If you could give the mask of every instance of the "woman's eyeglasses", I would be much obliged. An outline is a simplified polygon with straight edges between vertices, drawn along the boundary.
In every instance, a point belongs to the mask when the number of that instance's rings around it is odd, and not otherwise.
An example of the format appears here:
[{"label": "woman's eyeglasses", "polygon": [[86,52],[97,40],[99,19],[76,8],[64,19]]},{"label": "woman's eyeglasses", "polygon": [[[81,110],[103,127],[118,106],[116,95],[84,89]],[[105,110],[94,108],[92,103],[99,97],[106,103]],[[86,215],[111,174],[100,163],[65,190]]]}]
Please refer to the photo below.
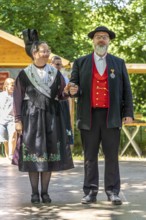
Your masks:
[{"label": "woman's eyeglasses", "polygon": [[46,54],[50,54],[51,52],[51,50],[40,50],[37,52],[45,54],[46,52]]}]

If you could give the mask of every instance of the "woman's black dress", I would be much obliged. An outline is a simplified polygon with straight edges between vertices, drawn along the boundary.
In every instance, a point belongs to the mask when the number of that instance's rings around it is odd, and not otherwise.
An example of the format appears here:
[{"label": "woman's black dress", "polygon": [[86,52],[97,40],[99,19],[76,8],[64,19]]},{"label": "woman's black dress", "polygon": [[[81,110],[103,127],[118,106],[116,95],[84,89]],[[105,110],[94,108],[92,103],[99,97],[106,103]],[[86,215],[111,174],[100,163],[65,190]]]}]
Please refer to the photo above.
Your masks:
[{"label": "woman's black dress", "polygon": [[[55,99],[56,95],[61,98],[62,88],[62,75],[58,72],[57,76],[54,82],[51,87],[51,98],[47,97],[38,90],[35,87],[31,82],[23,70],[22,70],[17,77],[14,92],[14,108],[15,112],[16,120],[21,119],[23,126],[23,130],[22,134],[18,139],[18,141],[13,160],[12,164],[18,164],[20,171],[27,172],[33,172],[56,171],[70,169],[74,167],[73,163],[72,158],[70,147],[67,143],[67,138],[63,115],[61,106],[59,102]],[[25,97],[27,93],[27,99]]]}]

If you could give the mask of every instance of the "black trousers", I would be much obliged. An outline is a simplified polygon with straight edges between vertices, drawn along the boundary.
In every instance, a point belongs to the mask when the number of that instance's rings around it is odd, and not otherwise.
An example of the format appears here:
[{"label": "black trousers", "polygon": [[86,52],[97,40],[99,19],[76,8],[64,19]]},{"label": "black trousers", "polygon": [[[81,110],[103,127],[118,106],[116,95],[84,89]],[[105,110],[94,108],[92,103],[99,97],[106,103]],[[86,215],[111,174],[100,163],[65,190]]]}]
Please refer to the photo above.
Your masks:
[{"label": "black trousers", "polygon": [[120,139],[120,129],[118,128],[107,128],[107,123],[106,125],[107,117],[107,111],[109,110],[102,108],[95,108],[97,109],[92,109],[92,119],[91,130],[87,131],[88,130],[81,130],[81,137],[83,146],[84,154],[84,181],[83,190],[86,195],[89,194],[90,190],[94,190],[98,192],[99,184],[98,158],[99,148],[101,142],[101,144],[105,159],[105,163],[104,184],[105,191],[108,195],[108,191],[112,191],[118,193],[119,193],[120,189],[120,178],[119,169],[118,154]]}]

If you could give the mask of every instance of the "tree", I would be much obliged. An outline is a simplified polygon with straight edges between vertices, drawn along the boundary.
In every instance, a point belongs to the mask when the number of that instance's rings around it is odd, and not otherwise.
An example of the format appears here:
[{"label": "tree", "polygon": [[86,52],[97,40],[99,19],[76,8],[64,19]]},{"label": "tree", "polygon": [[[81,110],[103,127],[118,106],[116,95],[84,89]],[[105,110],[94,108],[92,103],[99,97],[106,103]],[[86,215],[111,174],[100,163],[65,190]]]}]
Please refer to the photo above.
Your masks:
[{"label": "tree", "polygon": [[0,28],[10,33],[21,37],[21,33],[23,29],[30,28],[34,28],[38,30],[40,34],[42,40],[46,40],[51,47],[53,52],[68,59],[72,61],[76,56],[81,54],[79,52],[82,47],[82,44],[80,40],[81,32],[87,24],[89,19],[87,15],[90,10],[90,5],[83,0],[61,0],[43,0],[39,1],[29,0],[21,1],[23,0],[0,0],[1,5],[0,10]]},{"label": "tree", "polygon": [[[52,52],[72,61],[76,58],[91,52],[92,50],[91,40],[87,36],[88,32],[100,25],[104,25],[116,32],[116,39],[111,44],[109,49],[112,53],[125,59],[126,63],[145,63],[146,59],[146,46],[145,42],[146,36],[146,13],[145,15],[146,7],[145,0],[94,0],[90,1],[84,0],[43,0],[39,1],[29,0],[21,1],[23,0],[0,0],[0,28],[10,33],[21,37],[22,30],[28,28],[36,28],[40,34],[40,38],[47,41],[50,46],[51,46]],[[130,75],[133,90],[135,110],[138,111],[146,112],[145,99],[146,101],[146,94],[145,90],[146,84],[146,75],[134,75]]]},{"label": "tree", "polygon": [[[97,23],[97,26],[101,24],[107,26],[116,32],[116,39],[111,43],[110,50],[113,54],[117,55],[122,58],[125,59],[126,63],[146,63],[146,46],[145,42],[146,36],[146,29],[145,25],[146,21],[146,15],[145,13],[146,9],[146,5],[145,0],[140,0],[130,1],[124,5],[124,1],[120,1],[121,3],[121,7],[117,4],[118,0],[112,1],[102,1],[103,4],[98,4],[96,0],[93,11],[95,19]],[[134,101],[134,108],[136,112],[140,112],[146,115],[146,104],[145,102],[146,98],[146,94],[145,90],[146,86],[146,74],[131,74],[130,76],[133,93]],[[97,3],[99,7],[95,7]]]}]

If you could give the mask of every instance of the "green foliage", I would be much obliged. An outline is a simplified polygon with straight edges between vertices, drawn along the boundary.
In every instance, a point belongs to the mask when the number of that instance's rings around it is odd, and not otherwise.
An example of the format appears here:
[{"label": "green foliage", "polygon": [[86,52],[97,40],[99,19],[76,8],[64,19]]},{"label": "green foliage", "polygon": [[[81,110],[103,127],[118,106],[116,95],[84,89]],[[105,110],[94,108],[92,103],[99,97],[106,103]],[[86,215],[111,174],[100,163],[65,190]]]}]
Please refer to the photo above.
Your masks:
[{"label": "green foliage", "polygon": [[146,29],[145,25],[146,21],[146,13],[145,15],[146,7],[145,0],[110,0],[95,0],[91,1],[83,0],[43,0],[39,1],[31,0],[0,0],[0,28],[20,37],[23,29],[30,28],[34,28],[38,30],[42,39],[48,41],[51,47],[53,52],[58,54],[72,61],[76,58],[92,51],[91,41],[87,37],[88,32],[100,25],[106,25],[114,31],[116,32],[116,38],[111,45],[110,50],[114,53],[124,58],[128,62],[145,62],[146,58],[146,52],[145,54],[146,47],[145,43],[146,35]]},{"label": "green foliage", "polygon": [[[138,145],[142,152],[142,156],[145,157],[146,155],[146,127],[141,127],[139,131],[134,139]],[[121,137],[120,150],[119,148],[120,153],[121,153],[125,145],[126,144],[127,144],[129,140],[123,131],[123,129],[121,133]],[[135,150],[131,144],[130,144],[124,154],[124,156],[128,155],[129,156],[137,156],[137,154]],[[131,127],[128,127],[129,132],[132,133],[135,131],[135,127],[129,126]]]},{"label": "green foliage", "polygon": [[132,89],[133,93],[133,99],[134,107],[134,111],[138,113],[142,113],[144,117],[145,115],[146,117],[146,74],[131,74],[130,76]]},{"label": "green foliage", "polygon": [[65,0],[59,1],[61,0],[43,0],[39,1],[29,0],[24,1],[20,0],[1,0],[0,3],[1,4],[0,11],[0,28],[10,33],[21,37],[21,33],[23,29],[30,28],[34,28],[38,30],[40,34],[42,40],[46,40],[51,47],[53,52],[73,62],[74,57],[80,55],[80,50],[84,50],[83,44],[81,40],[83,34],[86,28],[86,21],[89,20],[88,16],[86,17],[87,13],[90,12],[90,6],[83,0],[79,1]]},{"label": "green foliage", "polygon": [[[123,7],[119,7],[116,3],[118,1],[101,1],[105,3],[101,5],[97,8],[94,7],[94,11],[95,19],[98,23],[97,25],[103,24],[107,26],[113,30],[116,34],[116,39],[111,42],[110,48],[110,52],[124,59],[128,63],[146,63],[146,45],[145,41],[146,37],[146,25],[145,27],[146,19],[146,15],[145,13],[146,9],[146,5],[145,0],[137,0],[133,1],[129,1],[127,5],[124,6],[124,1],[119,1],[123,3]],[[133,94],[134,102],[134,108],[136,112],[140,112],[146,115],[146,104],[145,102],[146,98],[146,94],[145,90],[146,86],[146,74],[131,74],[130,76]]]},{"label": "green foliage", "polygon": [[82,147],[81,141],[80,134],[79,130],[75,127],[74,134],[74,143],[73,154],[76,155],[82,155],[83,150]]}]

